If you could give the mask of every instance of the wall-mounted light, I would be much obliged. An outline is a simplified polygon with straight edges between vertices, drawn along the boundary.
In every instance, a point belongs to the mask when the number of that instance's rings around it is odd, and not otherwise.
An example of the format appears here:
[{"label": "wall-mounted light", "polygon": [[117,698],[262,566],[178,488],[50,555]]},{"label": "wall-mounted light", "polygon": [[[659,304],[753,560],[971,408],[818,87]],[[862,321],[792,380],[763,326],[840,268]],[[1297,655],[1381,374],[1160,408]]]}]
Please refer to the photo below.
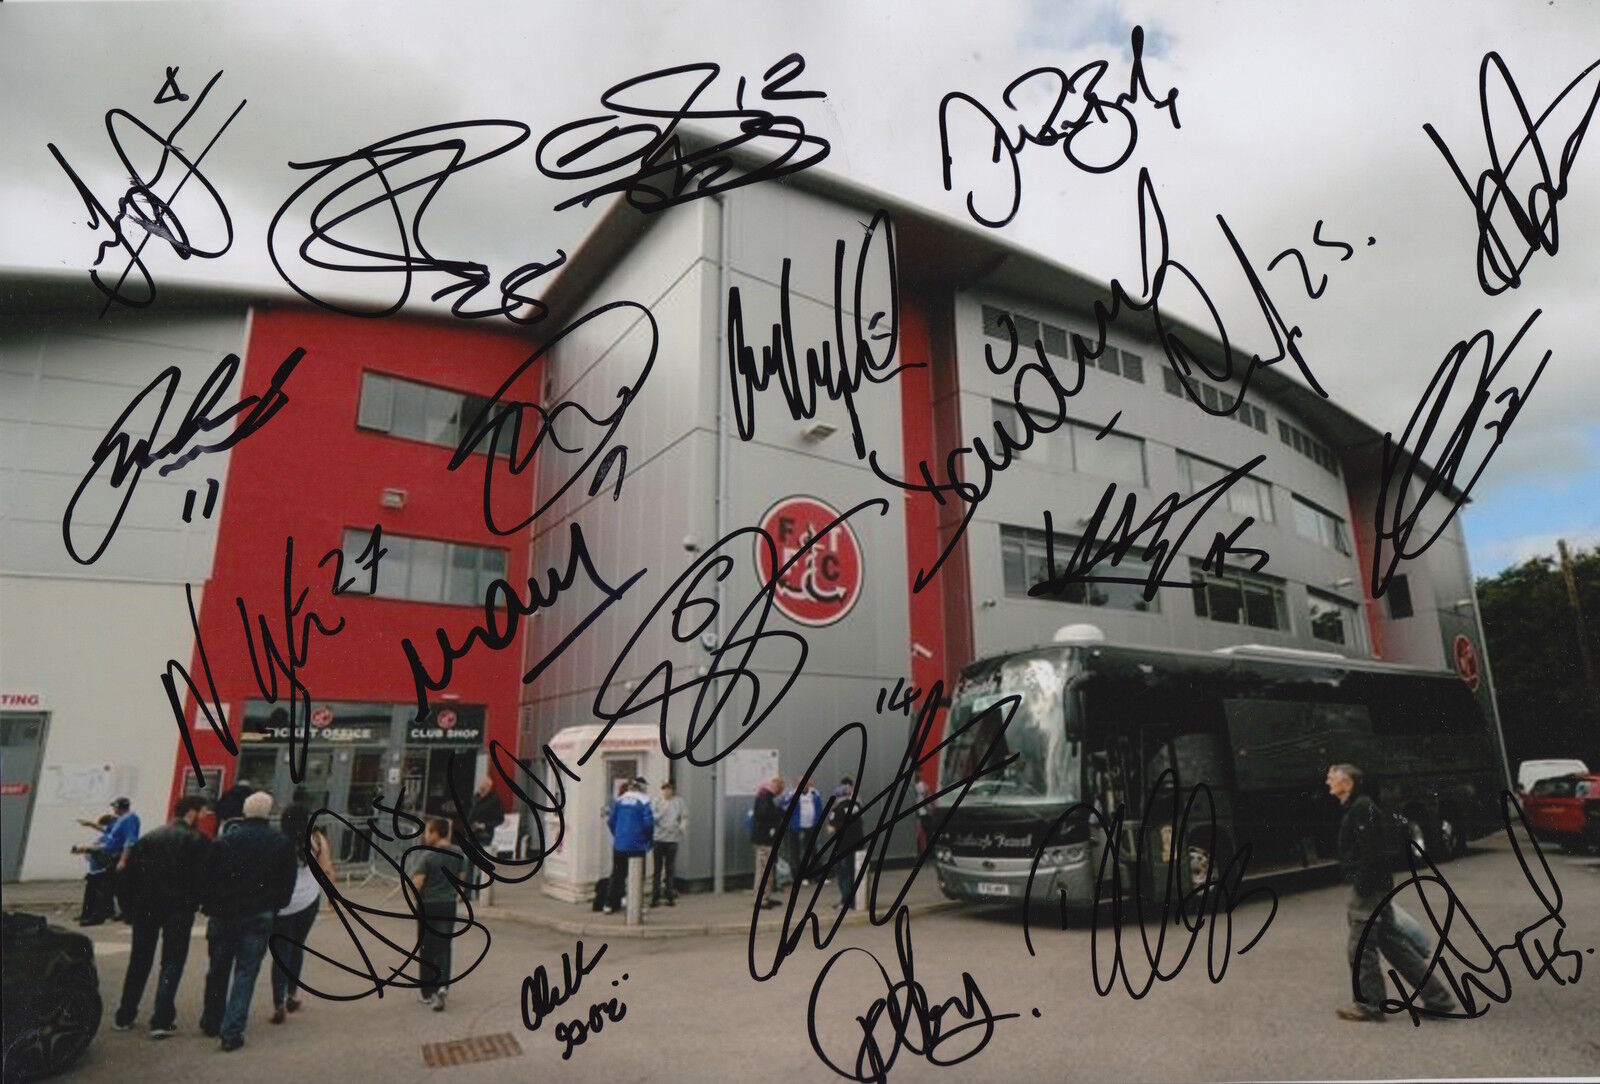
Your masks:
[{"label": "wall-mounted light", "polygon": [[819,442],[830,436],[837,431],[837,427],[829,423],[817,421],[802,430],[802,434],[805,439],[812,442]]},{"label": "wall-mounted light", "polygon": [[389,487],[382,490],[380,496],[380,505],[385,508],[392,509],[400,509],[404,507],[407,501],[407,491],[401,488]]},{"label": "wall-mounted light", "polygon": [[1346,589],[1354,586],[1355,580],[1350,577],[1342,577],[1332,582],[1331,586],[1337,589]]}]

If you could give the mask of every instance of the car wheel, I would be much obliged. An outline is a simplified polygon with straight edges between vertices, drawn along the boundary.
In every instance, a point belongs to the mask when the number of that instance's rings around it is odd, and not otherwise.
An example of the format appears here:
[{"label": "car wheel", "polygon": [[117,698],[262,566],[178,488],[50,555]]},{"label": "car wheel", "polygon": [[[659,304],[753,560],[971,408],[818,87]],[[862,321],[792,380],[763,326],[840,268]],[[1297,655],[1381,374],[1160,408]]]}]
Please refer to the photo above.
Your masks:
[{"label": "car wheel", "polygon": [[4,1054],[6,1080],[28,1081],[43,1078],[68,1067],[84,1053],[98,1030],[103,1008],[97,982],[81,975],[60,978],[50,984],[48,997],[39,997],[28,1006],[24,1025],[8,1044]]}]

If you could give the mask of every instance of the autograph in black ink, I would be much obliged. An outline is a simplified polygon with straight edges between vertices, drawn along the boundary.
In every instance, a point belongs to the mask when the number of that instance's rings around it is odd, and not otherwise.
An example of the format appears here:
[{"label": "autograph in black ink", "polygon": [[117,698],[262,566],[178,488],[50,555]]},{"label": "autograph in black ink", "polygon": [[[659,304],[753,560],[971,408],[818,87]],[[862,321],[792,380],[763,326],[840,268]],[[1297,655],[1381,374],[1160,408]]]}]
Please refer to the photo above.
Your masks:
[{"label": "autograph in black ink", "polygon": [[[978,210],[974,190],[968,189],[965,205],[971,218],[989,228],[1002,228],[1018,214],[1022,196],[1021,154],[1031,145],[1050,147],[1059,145],[1065,158],[1080,170],[1093,174],[1111,173],[1125,163],[1133,153],[1140,133],[1133,107],[1143,101],[1166,112],[1174,129],[1182,128],[1176,110],[1177,88],[1172,88],[1159,100],[1150,89],[1143,64],[1144,31],[1139,25],[1132,29],[1132,62],[1126,90],[1109,99],[1101,96],[1097,89],[1110,66],[1107,60],[1091,61],[1069,75],[1057,67],[1038,67],[1008,83],[1000,98],[1010,113],[1004,122],[979,100],[959,90],[945,94],[939,105],[939,120],[944,190],[953,192],[955,160],[950,145],[950,109],[957,103],[971,107],[993,133],[990,163],[998,167],[1004,159],[1009,204],[1001,198],[1002,213],[993,219]],[[1030,83],[1042,82],[1054,87],[1054,97],[1041,118],[1017,119],[1020,109],[1013,97]]]},{"label": "autograph in black ink", "polygon": [[[1519,963],[1532,981],[1549,978],[1561,987],[1577,982],[1582,975],[1584,956],[1594,954],[1595,948],[1578,949],[1562,947],[1568,924],[1562,914],[1563,894],[1512,793],[1501,792],[1502,821],[1527,884],[1542,911],[1539,918],[1520,929],[1510,942],[1494,946],[1429,857],[1414,845],[1408,848],[1411,875],[1393,888],[1363,930],[1358,947],[1365,944],[1378,914],[1407,890],[1413,890],[1439,940],[1417,990],[1408,990],[1396,970],[1388,971],[1399,997],[1383,999],[1379,1008],[1388,1014],[1409,1013],[1415,1027],[1423,1016],[1473,1018],[1484,1016],[1494,1003],[1505,1004],[1512,994],[1507,958]],[[1422,987],[1435,972],[1447,983],[1460,1006],[1460,1012],[1431,1010],[1419,1002]],[[1422,889],[1434,884],[1444,892],[1447,901],[1441,910],[1431,903]],[[1522,845],[1525,837],[1538,870],[1533,869]],[[1358,993],[1359,976],[1352,972],[1352,989]],[[1419,870],[1419,859],[1428,872]]]},{"label": "autograph in black ink", "polygon": [[[729,287],[727,313],[727,361],[737,433],[743,441],[753,438],[755,426],[754,393],[765,390],[776,376],[791,417],[796,420],[816,417],[819,389],[829,401],[843,401],[850,417],[855,453],[859,459],[867,453],[854,398],[864,381],[880,384],[917,365],[892,367],[898,344],[898,278],[893,231],[887,212],[879,210],[867,225],[856,263],[852,301],[852,338],[847,342],[843,316],[846,241],[836,240],[834,259],[835,341],[805,347],[803,373],[796,351],[792,324],[790,278],[792,261],[785,256],[780,274],[780,317],[771,324],[770,343],[762,345],[760,363],[756,361],[754,348],[746,343],[742,297],[738,286]],[[888,309],[863,313],[865,281],[880,226],[883,230],[883,271],[888,293]],[[882,359],[876,355],[872,342],[884,342]]]},{"label": "autograph in black ink", "polygon": [[[152,448],[182,379],[181,369],[169,365],[132,399],[94,450],[90,467],[67,503],[62,522],[63,541],[70,556],[79,564],[92,564],[104,553],[122,520],[144,470],[160,464],[158,475],[166,476],[206,453],[225,451],[264,427],[290,399],[282,388],[306,354],[305,348],[297,348],[278,366],[264,394],[241,397],[238,402],[213,416],[232,384],[242,362],[236,353],[225,356],[201,385],[174,435],[159,448]],[[73,519],[79,501],[97,485],[112,492],[121,491],[121,499],[109,525],[100,534],[86,557],[79,550]],[[157,408],[147,424],[129,422],[148,398],[160,392]],[[198,444],[196,439],[237,420],[238,424],[213,444]],[[129,430],[148,434],[135,438]],[[102,473],[109,464],[109,475]]]},{"label": "autograph in black ink", "polygon": [[[1043,837],[1050,841],[1075,817],[1087,818],[1101,829],[1104,838],[1095,885],[1095,903],[1109,903],[1110,965],[1106,975],[1101,970],[1102,941],[1100,907],[1091,909],[1091,968],[1096,993],[1105,998],[1114,990],[1119,976],[1129,997],[1137,1001],[1148,995],[1156,983],[1174,979],[1191,958],[1201,933],[1209,928],[1206,947],[1207,977],[1214,984],[1221,982],[1234,955],[1245,955],[1261,941],[1277,914],[1277,893],[1265,885],[1240,892],[1252,853],[1248,842],[1228,855],[1219,873],[1215,863],[1223,858],[1211,789],[1202,783],[1191,787],[1181,806],[1177,772],[1167,768],[1157,777],[1145,805],[1142,824],[1163,823],[1156,807],[1164,792],[1171,796],[1171,838],[1179,847],[1179,859],[1168,863],[1164,883],[1157,887],[1160,908],[1145,899],[1142,881],[1136,879],[1131,887],[1132,914],[1148,971],[1141,983],[1134,980],[1122,941],[1125,912],[1123,877],[1124,810],[1118,809],[1109,820],[1090,803],[1077,803],[1060,813]],[[1255,897],[1265,898],[1271,908],[1259,927],[1234,953],[1233,911]],[[1201,877],[1195,878],[1181,848],[1197,838],[1212,857]],[[1189,936],[1180,956],[1168,965],[1163,964],[1169,929],[1181,925]],[[1148,853],[1146,833],[1139,833],[1134,847],[1133,868],[1146,869],[1153,856]],[[1044,846],[1036,852],[1025,891],[1031,896]],[[1060,928],[1067,929],[1066,889],[1059,890]],[[1035,955],[1029,919],[1024,913],[1024,938],[1030,955]],[[1201,827],[1191,833],[1191,818]],[[1159,931],[1151,944],[1151,926]]]},{"label": "autograph in black ink", "polygon": [[[1490,164],[1472,184],[1431,122],[1422,127],[1442,154],[1473,207],[1478,231],[1477,273],[1482,290],[1492,296],[1520,286],[1521,274],[1538,250],[1554,256],[1559,244],[1557,207],[1568,194],[1568,176],[1600,99],[1600,80],[1596,84],[1579,121],[1566,133],[1554,171],[1540,133],[1547,120],[1580,85],[1600,70],[1600,60],[1590,65],[1570,81],[1535,121],[1502,58],[1491,50],[1481,61],[1479,83],[1481,111]],[[1491,85],[1494,81],[1516,108],[1519,140],[1504,160],[1490,112]],[[1521,250],[1515,252],[1494,220],[1502,209],[1514,229]],[[1519,160],[1530,161],[1522,176],[1537,172],[1537,180],[1520,186],[1523,193],[1514,192],[1512,177]]]},{"label": "autograph in black ink", "polygon": [[[1153,600],[1161,586],[1193,588],[1192,580],[1170,580],[1165,577],[1187,538],[1207,512],[1239,481],[1267,458],[1263,453],[1185,498],[1174,492],[1163,498],[1135,528],[1137,497],[1126,493],[1121,511],[1104,542],[1097,537],[1117,489],[1116,483],[1109,484],[1082,531],[1082,535],[1063,569],[1057,573],[1052,513],[1043,512],[1046,541],[1046,578],[1028,589],[1030,597],[1057,597],[1074,583],[1124,583],[1144,586],[1143,598]],[[1223,572],[1227,555],[1247,555],[1255,559],[1250,571],[1259,571],[1268,564],[1269,555],[1263,550],[1235,545],[1255,519],[1246,515],[1230,533],[1217,532],[1201,568]],[[1120,563],[1145,533],[1150,532],[1138,559],[1152,563],[1149,573],[1144,578],[1112,575],[1091,575],[1098,564],[1109,557],[1112,567]],[[1162,537],[1178,512],[1196,504],[1188,522],[1174,540]]]},{"label": "autograph in black ink", "polygon": [[[896,953],[900,976],[894,979],[875,955],[863,948],[851,947],[838,951],[823,965],[814,984],[808,1006],[808,1032],[814,1052],[827,1067],[847,1080],[884,1083],[902,1049],[934,1065],[944,1067],[958,1064],[980,1053],[995,1035],[997,1023],[1021,1016],[1017,1013],[994,1013],[970,972],[961,972],[962,992],[936,1003],[915,975],[909,911],[900,908],[895,919]],[[880,974],[886,993],[873,1001],[864,1014],[854,1017],[862,1035],[853,1058],[843,1065],[826,1050],[818,1031],[817,1011],[827,982],[836,965],[857,954],[865,957]],[[884,1021],[889,1025],[891,1042],[886,1053],[877,1032]]]},{"label": "autograph in black ink", "polygon": [[[483,308],[468,308],[493,282],[485,263],[433,256],[423,236],[423,218],[452,176],[511,151],[528,139],[532,131],[521,121],[485,119],[435,125],[396,135],[341,156],[288,164],[295,170],[315,171],[276,212],[268,228],[267,248],[275,270],[300,296],[325,309],[347,315],[380,318],[399,312],[409,298],[415,274],[442,274],[450,281],[430,295],[435,301],[454,295],[450,312],[459,318],[476,319],[500,316],[520,325],[543,320],[549,310],[540,298],[524,292],[530,284],[566,263],[566,251],[558,249],[553,259],[528,262],[505,273],[498,283],[498,302]],[[399,281],[394,300],[378,307],[357,307],[329,300],[302,281],[305,271],[291,264],[291,257],[307,267],[328,272],[386,276]],[[381,227],[394,230],[396,251],[368,247],[355,239],[369,237],[368,229]],[[282,238],[291,215],[296,230],[304,230],[299,242]]]},{"label": "autograph in black ink", "polygon": [[[89,213],[88,226],[93,230],[109,229],[111,238],[99,244],[89,275],[92,283],[108,297],[102,315],[115,303],[144,308],[155,300],[155,285],[142,254],[152,236],[167,244],[181,258],[215,259],[229,251],[233,238],[231,217],[218,191],[198,167],[247,102],[242,99],[193,159],[175,140],[203,105],[223,72],[216,72],[178,121],[163,135],[125,109],[113,108],[104,115],[107,134],[130,182],[113,213],[100,200],[53,142],[46,146],[67,175]],[[134,163],[119,134],[119,120],[134,125],[136,135],[146,136],[160,152],[154,172],[145,177]],[[220,236],[207,247],[197,242],[178,214],[180,205],[185,216],[202,218],[207,229],[215,228]],[[120,250],[127,255],[127,264],[113,282],[102,277],[100,269],[110,250]],[[166,81],[154,102],[189,101],[189,96],[176,91],[177,67],[168,67]],[[129,276],[136,271],[143,289],[135,294],[124,289]],[[178,203],[192,178],[199,187],[188,189],[193,197]],[[134,229],[144,234],[136,242],[128,234]],[[175,91],[170,97],[166,92],[169,84]]]},{"label": "autograph in black ink", "polygon": [[[542,174],[553,179],[585,182],[622,173],[554,206],[557,211],[622,192],[630,206],[648,214],[688,201],[798,172],[825,159],[831,148],[827,139],[807,133],[800,117],[745,106],[745,77],[738,78],[733,109],[696,107],[702,95],[722,74],[719,64],[704,62],[669,67],[622,81],[601,94],[601,105],[610,112],[564,124],[548,133],[539,143],[535,161]],[[803,56],[792,52],[766,70],[760,96],[765,103],[825,98],[820,90],[785,89],[806,70]],[[739,134],[708,147],[686,152],[678,128],[683,121],[738,121]],[[731,151],[754,144],[782,149],[776,157],[744,172],[735,172]]]},{"label": "autograph in black ink", "polygon": [[[1451,348],[1437,369],[1398,441],[1386,432],[1375,513],[1375,539],[1372,562],[1372,597],[1382,597],[1400,561],[1420,556],[1444,532],[1501,445],[1552,355],[1547,350],[1520,388],[1512,383],[1496,391],[1495,384],[1510,357],[1543,310],[1535,309],[1496,358],[1493,332],[1485,330]],[[1447,421],[1444,415],[1460,370],[1481,350],[1481,359],[1467,404],[1437,452],[1429,451],[1437,429]],[[1455,488],[1458,492],[1432,532],[1419,541],[1412,541],[1425,506],[1442,491]],[[1456,481],[1478,429],[1494,434],[1491,442],[1464,483]],[[1413,480],[1420,489],[1414,505],[1410,504]],[[1423,464],[1425,457],[1436,462],[1431,473]],[[1485,418],[1492,402],[1499,415]]]},{"label": "autograph in black ink", "polygon": [[[574,996],[580,988],[584,977],[597,967],[608,946],[603,943],[593,958],[585,962],[583,943],[580,939],[575,948],[576,965],[567,952],[562,954],[563,983],[560,989],[552,989],[545,967],[541,965],[524,981],[522,989],[522,1015],[525,1028],[531,1031],[538,1030],[544,1019]],[[626,1016],[626,1004],[615,997],[592,1004],[586,1015],[557,1024],[554,1030],[555,1038],[565,1044],[562,1059],[569,1060],[575,1047],[583,1045],[591,1034],[598,1034],[607,1022],[616,1023]],[[630,977],[625,972],[619,980],[612,980],[612,987],[617,988]]]}]

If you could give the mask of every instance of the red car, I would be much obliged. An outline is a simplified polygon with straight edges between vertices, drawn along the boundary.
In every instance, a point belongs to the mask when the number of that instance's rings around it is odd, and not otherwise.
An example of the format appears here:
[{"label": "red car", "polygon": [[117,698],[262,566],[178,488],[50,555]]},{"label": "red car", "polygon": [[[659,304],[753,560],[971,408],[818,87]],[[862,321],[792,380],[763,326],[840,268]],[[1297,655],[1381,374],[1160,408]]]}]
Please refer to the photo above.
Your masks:
[{"label": "red car", "polygon": [[1530,828],[1539,839],[1559,843],[1565,850],[1600,844],[1600,774],[1590,773],[1543,779],[1535,783],[1522,802],[1525,818]]}]

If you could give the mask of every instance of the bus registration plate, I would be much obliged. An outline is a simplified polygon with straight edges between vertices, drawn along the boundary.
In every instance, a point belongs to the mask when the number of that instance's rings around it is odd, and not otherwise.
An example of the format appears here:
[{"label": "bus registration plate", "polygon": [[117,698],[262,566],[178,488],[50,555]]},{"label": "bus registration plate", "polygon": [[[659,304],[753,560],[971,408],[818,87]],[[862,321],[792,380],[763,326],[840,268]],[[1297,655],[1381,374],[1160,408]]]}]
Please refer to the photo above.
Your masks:
[{"label": "bus registration plate", "polygon": [[978,894],[984,896],[1011,896],[1011,887],[1007,883],[999,882],[979,882],[976,886]]}]

